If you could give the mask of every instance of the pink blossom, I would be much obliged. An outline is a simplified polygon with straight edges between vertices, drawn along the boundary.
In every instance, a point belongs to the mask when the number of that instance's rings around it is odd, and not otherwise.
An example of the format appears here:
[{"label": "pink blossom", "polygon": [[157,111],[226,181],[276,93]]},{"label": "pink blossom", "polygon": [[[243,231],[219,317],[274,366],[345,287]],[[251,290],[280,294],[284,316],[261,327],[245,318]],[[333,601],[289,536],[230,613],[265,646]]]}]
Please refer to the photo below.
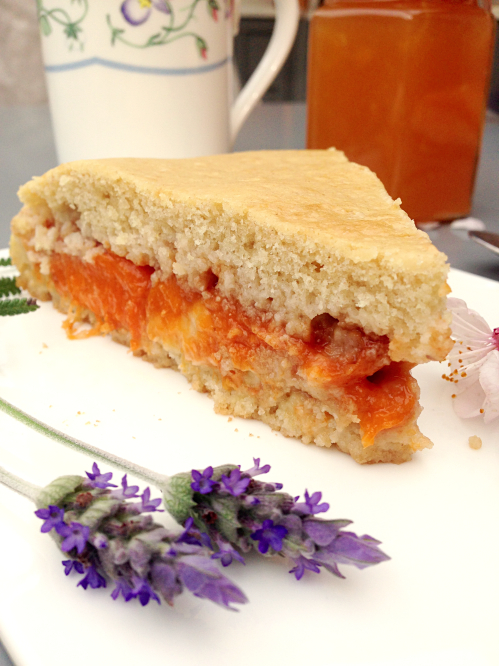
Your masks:
[{"label": "pink blossom", "polygon": [[484,319],[476,312],[468,308],[464,301],[454,298],[448,298],[448,307],[452,314],[452,333],[455,343],[448,357],[449,372],[442,377],[454,384],[453,403],[456,414],[463,419],[483,415],[485,424],[499,417],[499,328],[492,330]]}]

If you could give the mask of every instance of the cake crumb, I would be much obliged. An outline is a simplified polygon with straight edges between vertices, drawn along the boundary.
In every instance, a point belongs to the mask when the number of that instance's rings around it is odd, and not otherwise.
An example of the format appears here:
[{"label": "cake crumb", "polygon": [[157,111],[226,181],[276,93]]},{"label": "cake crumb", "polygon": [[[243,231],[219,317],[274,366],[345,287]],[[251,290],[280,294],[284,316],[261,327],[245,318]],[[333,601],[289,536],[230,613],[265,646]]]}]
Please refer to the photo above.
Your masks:
[{"label": "cake crumb", "polygon": [[238,432],[238,431],[237,427],[234,431],[234,432]]},{"label": "cake crumb", "polygon": [[230,422],[234,419],[231,417],[230,417],[228,418],[228,422]]},{"label": "cake crumb", "polygon": [[42,343],[42,348],[47,349],[48,349],[48,345],[46,343]]},{"label": "cake crumb", "polygon": [[91,423],[92,422],[88,421],[84,424],[86,425],[90,425]]},{"label": "cake crumb", "polygon": [[482,446],[482,442],[481,438],[475,435],[469,437],[469,446],[473,449],[477,450],[481,448]]},{"label": "cake crumb", "polygon": [[251,433],[249,433],[249,437],[253,437],[254,435]]}]

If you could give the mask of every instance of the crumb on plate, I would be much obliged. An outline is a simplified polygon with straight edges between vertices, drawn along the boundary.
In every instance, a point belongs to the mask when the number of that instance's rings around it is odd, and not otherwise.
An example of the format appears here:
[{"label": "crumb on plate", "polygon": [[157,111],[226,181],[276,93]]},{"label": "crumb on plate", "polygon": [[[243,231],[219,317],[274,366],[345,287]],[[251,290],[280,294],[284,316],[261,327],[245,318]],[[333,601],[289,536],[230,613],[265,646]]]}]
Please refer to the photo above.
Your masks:
[{"label": "crumb on plate", "polygon": [[469,445],[472,449],[479,450],[482,446],[482,442],[481,438],[475,435],[471,436],[470,436],[468,441]]}]

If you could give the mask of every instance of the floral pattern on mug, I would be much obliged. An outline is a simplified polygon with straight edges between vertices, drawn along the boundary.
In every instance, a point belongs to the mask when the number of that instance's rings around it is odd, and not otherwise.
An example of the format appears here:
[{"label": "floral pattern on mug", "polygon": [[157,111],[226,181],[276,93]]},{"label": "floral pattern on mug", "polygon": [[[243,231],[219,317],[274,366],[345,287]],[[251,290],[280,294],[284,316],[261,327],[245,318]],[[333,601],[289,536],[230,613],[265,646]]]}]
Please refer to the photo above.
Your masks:
[{"label": "floral pattern on mug", "polygon": [[[118,42],[130,47],[143,49],[155,46],[163,46],[184,38],[189,38],[193,40],[199,54],[203,59],[207,59],[208,47],[206,40],[199,34],[186,28],[195,17],[196,8],[201,3],[206,3],[209,14],[214,21],[218,21],[220,8],[219,0],[193,0],[181,7],[175,6],[171,0],[124,0],[120,6],[120,13],[125,22],[124,27],[119,27],[113,23],[111,16],[107,14],[107,21],[111,34],[111,42],[113,46]],[[138,41],[130,30],[142,25],[159,12],[166,20],[167,24],[161,26],[160,31],[157,31],[144,40]],[[225,4],[230,8],[226,13],[227,18],[231,13],[232,3]]]},{"label": "floral pattern on mug", "polygon": [[171,14],[171,9],[165,0],[125,0],[121,6],[121,11],[126,21],[133,25],[141,25],[149,18],[154,9],[155,9],[166,14]]},{"label": "floral pattern on mug", "polygon": [[68,40],[69,49],[73,49],[76,44],[83,50],[84,44],[81,38],[83,30],[81,25],[88,13],[88,0],[78,0],[64,3],[63,0],[59,0],[59,5],[62,4],[68,5],[67,8],[60,6],[49,8],[44,5],[44,0],[37,0],[37,12],[40,29],[43,36],[47,37],[52,34],[54,28],[60,25]]}]

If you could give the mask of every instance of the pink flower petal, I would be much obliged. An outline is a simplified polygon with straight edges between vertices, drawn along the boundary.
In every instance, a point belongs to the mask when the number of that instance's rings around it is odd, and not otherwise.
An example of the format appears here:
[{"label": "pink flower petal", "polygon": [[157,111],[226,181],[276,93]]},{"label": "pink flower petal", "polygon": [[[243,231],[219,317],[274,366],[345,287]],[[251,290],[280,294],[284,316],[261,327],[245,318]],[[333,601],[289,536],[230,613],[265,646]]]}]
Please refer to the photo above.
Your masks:
[{"label": "pink flower petal", "polygon": [[471,374],[464,378],[460,377],[458,379],[454,384],[453,389],[453,393],[459,395],[469,390],[471,386],[479,382],[479,373],[477,372]]},{"label": "pink flower petal", "polygon": [[448,298],[448,307],[452,314],[452,335],[456,340],[453,348],[448,357],[448,374],[443,377],[452,382],[454,394],[453,403],[456,414],[462,418],[470,418],[483,415],[485,424],[499,417],[499,357],[498,344],[492,331],[483,317],[467,307],[465,302],[459,299]]},{"label": "pink flower petal", "polygon": [[494,350],[490,352],[487,358],[481,367],[479,376],[480,380],[480,384],[486,397],[483,405],[484,413],[484,422],[488,423],[499,417],[499,351]]},{"label": "pink flower petal", "polygon": [[492,331],[484,318],[475,311],[467,308],[466,303],[460,299],[452,298],[448,298],[447,303],[448,308],[452,313],[452,336],[459,340],[466,340],[469,345],[469,342],[484,343],[490,342]]},{"label": "pink flower petal", "polygon": [[479,411],[483,408],[483,404],[485,400],[485,394],[479,382],[475,381],[467,390],[453,398],[453,404],[456,415],[461,418],[470,418],[478,416],[482,413]]}]

